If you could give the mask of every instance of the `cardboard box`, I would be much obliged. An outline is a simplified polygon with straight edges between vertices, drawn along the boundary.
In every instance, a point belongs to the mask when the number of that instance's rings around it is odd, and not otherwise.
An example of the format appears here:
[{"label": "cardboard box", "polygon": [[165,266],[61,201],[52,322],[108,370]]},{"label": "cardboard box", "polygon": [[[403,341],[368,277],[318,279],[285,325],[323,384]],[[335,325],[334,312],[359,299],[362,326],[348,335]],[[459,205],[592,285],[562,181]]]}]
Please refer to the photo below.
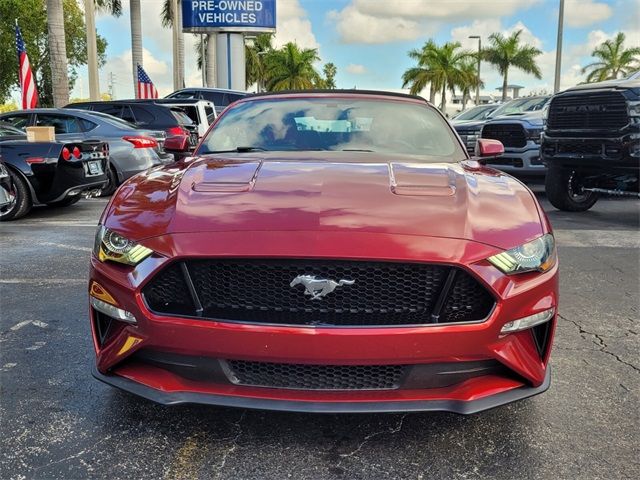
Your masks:
[{"label": "cardboard box", "polygon": [[46,126],[31,126],[26,128],[27,137],[27,141],[32,142],[44,142],[55,141],[55,132],[54,127]]}]

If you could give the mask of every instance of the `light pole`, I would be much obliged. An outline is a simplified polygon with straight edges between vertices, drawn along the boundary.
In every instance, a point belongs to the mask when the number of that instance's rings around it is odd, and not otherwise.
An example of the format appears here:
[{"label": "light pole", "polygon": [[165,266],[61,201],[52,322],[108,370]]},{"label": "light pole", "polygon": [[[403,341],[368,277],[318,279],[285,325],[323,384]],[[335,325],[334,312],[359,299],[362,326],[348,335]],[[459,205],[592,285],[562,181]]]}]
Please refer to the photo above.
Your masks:
[{"label": "light pole", "polygon": [[564,0],[560,0],[559,5],[558,29],[557,36],[556,60],[555,65],[554,92],[557,93],[560,87],[561,59],[562,53],[563,31],[564,4]]},{"label": "light pole", "polygon": [[473,39],[478,39],[478,45],[477,66],[477,70],[478,82],[476,88],[476,97],[475,102],[476,106],[480,105],[480,83],[481,61],[481,37],[477,35],[467,37]]}]

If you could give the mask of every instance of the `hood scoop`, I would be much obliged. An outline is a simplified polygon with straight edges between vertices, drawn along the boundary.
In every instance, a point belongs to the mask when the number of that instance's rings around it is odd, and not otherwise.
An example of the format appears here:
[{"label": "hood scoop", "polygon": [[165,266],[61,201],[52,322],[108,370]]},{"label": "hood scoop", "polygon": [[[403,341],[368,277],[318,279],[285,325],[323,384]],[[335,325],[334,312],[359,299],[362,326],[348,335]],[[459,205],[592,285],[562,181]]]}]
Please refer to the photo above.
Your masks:
[{"label": "hood scoop", "polygon": [[445,197],[455,195],[456,189],[455,174],[448,166],[431,164],[395,164],[389,164],[390,189],[396,195]]},{"label": "hood scoop", "polygon": [[199,166],[197,179],[192,182],[192,190],[197,192],[220,193],[235,193],[246,192],[252,190],[255,184],[262,162],[258,161],[209,161]]}]

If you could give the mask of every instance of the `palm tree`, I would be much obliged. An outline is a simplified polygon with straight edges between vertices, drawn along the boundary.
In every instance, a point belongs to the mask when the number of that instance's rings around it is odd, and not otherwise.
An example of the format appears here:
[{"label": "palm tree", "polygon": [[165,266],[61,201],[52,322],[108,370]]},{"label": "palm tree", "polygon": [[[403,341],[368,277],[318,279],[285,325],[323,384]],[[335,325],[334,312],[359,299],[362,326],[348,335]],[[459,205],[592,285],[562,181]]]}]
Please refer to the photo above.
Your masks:
[{"label": "palm tree", "polygon": [[460,80],[456,85],[461,91],[462,95],[462,110],[466,110],[466,104],[471,96],[471,92],[476,90],[477,87],[483,88],[484,84],[478,76],[477,65],[476,61],[463,61],[460,66],[460,71],[461,75]]},{"label": "palm tree", "polygon": [[206,56],[205,73],[206,83],[208,87],[214,87],[217,85],[216,72],[216,57],[217,37],[217,33],[208,33],[206,39]]},{"label": "palm tree", "polygon": [[68,67],[66,51],[63,5],[63,0],[46,0],[47,11],[48,33],[50,60],[52,79],[53,102],[55,107],[61,107],[69,103],[69,90]]},{"label": "palm tree", "polygon": [[508,74],[510,67],[518,68],[526,73],[532,74],[539,79],[541,78],[541,72],[534,58],[543,53],[538,49],[534,47],[520,44],[521,29],[506,37],[500,33],[494,33],[489,36],[490,47],[483,49],[482,54],[482,58],[495,66],[503,77],[502,96],[502,101],[506,101],[507,97]]},{"label": "palm tree", "polygon": [[266,84],[266,56],[270,54],[273,50],[272,42],[273,38],[273,34],[262,34],[257,35],[252,45],[245,45],[245,55],[246,61],[245,65],[246,75],[246,86],[248,89],[251,85],[256,84],[259,91],[264,91]]},{"label": "palm tree", "polygon": [[132,68],[133,82],[135,97],[138,98],[137,79],[137,65],[143,65],[142,50],[142,33],[141,10],[140,0],[130,0],[130,19],[131,31],[132,53]]},{"label": "palm tree", "polygon": [[591,55],[599,60],[586,66],[582,70],[583,74],[591,70],[586,79],[588,83],[623,77],[627,76],[640,67],[640,47],[624,48],[625,34],[620,31],[614,39],[610,39],[605,41],[594,49]]},{"label": "palm tree", "polygon": [[299,90],[312,89],[318,82],[321,77],[312,65],[319,60],[317,49],[300,49],[295,43],[289,42],[280,49],[272,52],[266,57],[266,65],[267,91]]},{"label": "palm tree", "polygon": [[438,81],[431,67],[431,63],[435,52],[438,48],[434,41],[430,38],[421,49],[413,49],[408,53],[409,57],[417,61],[418,65],[407,70],[403,75],[403,83],[402,87],[405,88],[410,85],[410,93],[414,95],[419,94],[428,84],[430,87],[429,101],[434,105],[436,92],[440,90],[441,86]]},{"label": "palm tree", "polygon": [[446,94],[447,90],[453,91],[454,87],[462,82],[461,64],[467,59],[474,55],[466,50],[460,50],[461,46],[460,42],[447,42],[439,48],[433,41],[428,41],[421,51],[410,51],[409,56],[418,59],[419,65],[406,71],[403,76],[404,86],[411,84],[411,93],[418,93],[429,83],[432,89],[430,96],[431,101],[435,101],[435,92],[439,90],[441,95],[440,111],[444,112],[446,107]]},{"label": "palm tree", "polygon": [[100,10],[109,12],[112,16],[119,17],[122,13],[122,4],[121,0],[94,0],[96,8]]},{"label": "palm tree", "polygon": [[[174,32],[173,39],[173,49],[174,53],[173,64],[173,68],[174,88],[178,89],[184,87],[184,36],[181,27],[181,10],[180,5],[173,0],[164,0],[161,13],[161,23],[164,28],[178,29],[178,33]],[[174,22],[174,15],[176,18]]]},{"label": "palm tree", "polygon": [[323,67],[323,71],[324,77],[322,80],[322,87],[328,89],[335,89],[336,87],[335,77],[337,73],[337,67],[332,63],[326,63]]}]

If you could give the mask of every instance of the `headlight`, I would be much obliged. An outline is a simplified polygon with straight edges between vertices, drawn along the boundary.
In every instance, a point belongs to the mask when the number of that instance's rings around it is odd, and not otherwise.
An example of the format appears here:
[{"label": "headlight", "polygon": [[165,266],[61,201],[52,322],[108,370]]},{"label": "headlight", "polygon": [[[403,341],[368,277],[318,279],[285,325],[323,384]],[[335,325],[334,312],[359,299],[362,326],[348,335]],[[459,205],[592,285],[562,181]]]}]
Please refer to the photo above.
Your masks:
[{"label": "headlight", "polygon": [[545,234],[539,238],[515,248],[511,249],[488,258],[488,261],[506,274],[513,274],[534,271],[546,272],[556,264],[556,253],[554,237],[550,234]]},{"label": "headlight", "polygon": [[527,132],[527,138],[535,142],[533,143],[540,144],[541,142],[541,136],[543,129],[541,128],[538,128],[534,129],[528,129]]},{"label": "headlight", "polygon": [[94,253],[100,261],[112,261],[134,266],[153,253],[152,250],[128,239],[117,233],[101,225],[96,234],[94,246]]}]

